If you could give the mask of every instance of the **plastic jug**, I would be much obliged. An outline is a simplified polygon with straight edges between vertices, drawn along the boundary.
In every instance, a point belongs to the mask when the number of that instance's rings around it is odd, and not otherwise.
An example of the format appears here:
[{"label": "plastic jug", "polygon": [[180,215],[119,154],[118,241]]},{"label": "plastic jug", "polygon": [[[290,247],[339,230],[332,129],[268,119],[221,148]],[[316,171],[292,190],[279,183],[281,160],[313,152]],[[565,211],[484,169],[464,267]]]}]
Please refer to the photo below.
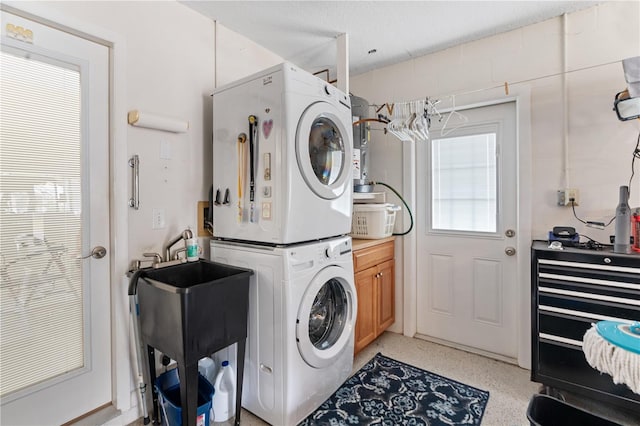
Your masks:
[{"label": "plastic jug", "polygon": [[231,418],[235,413],[235,398],[236,376],[234,371],[227,360],[223,361],[216,377],[214,385],[215,391],[213,399],[213,406],[214,422],[224,422]]},{"label": "plastic jug", "polygon": [[215,380],[217,371],[216,372],[216,367],[215,362],[212,358],[208,357],[204,357],[198,361],[198,369],[199,373],[203,375],[207,379],[211,385],[214,385]]}]

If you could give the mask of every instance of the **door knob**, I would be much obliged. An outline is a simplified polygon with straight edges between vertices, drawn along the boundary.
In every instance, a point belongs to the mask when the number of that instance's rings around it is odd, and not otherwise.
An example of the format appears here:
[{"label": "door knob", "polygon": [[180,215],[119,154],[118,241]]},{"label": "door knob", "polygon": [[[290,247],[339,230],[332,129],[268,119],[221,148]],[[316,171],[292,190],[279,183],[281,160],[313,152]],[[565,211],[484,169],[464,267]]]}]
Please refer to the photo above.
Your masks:
[{"label": "door knob", "polygon": [[78,256],[78,259],[85,259],[91,257],[95,259],[99,259],[103,258],[106,254],[106,249],[102,246],[97,246],[92,249],[91,253],[85,256]]},{"label": "door knob", "polygon": [[511,238],[515,236],[515,231],[512,229],[507,229],[505,232],[506,237],[507,237]]},{"label": "door knob", "polygon": [[506,249],[505,247],[505,252],[508,256],[512,256],[516,254],[516,249],[513,247],[507,247]]}]

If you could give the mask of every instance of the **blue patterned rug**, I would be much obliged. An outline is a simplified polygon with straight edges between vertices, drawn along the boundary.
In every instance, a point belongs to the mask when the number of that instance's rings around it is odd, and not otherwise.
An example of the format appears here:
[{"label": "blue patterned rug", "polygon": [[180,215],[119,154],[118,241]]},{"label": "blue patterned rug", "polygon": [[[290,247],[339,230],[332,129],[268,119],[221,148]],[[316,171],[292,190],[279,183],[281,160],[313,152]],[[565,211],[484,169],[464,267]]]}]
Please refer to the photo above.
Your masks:
[{"label": "blue patterned rug", "polygon": [[314,412],[301,422],[298,426],[323,425],[341,426],[354,425],[383,425],[387,426],[406,425],[416,426],[465,425],[480,425],[490,393],[389,358],[379,353],[349,379],[326,401]]}]

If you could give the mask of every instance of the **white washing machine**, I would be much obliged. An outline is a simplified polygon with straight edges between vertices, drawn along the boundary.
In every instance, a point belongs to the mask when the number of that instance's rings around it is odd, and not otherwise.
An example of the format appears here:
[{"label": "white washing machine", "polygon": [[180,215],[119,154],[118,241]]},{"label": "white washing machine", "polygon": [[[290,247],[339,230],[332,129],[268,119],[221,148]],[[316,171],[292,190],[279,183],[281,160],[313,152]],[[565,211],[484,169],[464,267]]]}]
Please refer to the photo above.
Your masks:
[{"label": "white washing machine", "polygon": [[352,130],[349,97],[330,84],[287,62],[214,90],[213,99],[213,182],[216,199],[213,215],[215,238],[278,244],[289,244],[348,234],[351,226],[352,182]]},{"label": "white washing machine", "polygon": [[273,425],[295,425],[322,404],[350,375],[353,365],[354,335],[357,304],[351,249],[351,238],[347,236],[318,242],[280,247],[252,246],[222,241],[211,241],[211,257],[213,261],[254,269],[250,287],[248,334],[244,371],[242,406]]}]

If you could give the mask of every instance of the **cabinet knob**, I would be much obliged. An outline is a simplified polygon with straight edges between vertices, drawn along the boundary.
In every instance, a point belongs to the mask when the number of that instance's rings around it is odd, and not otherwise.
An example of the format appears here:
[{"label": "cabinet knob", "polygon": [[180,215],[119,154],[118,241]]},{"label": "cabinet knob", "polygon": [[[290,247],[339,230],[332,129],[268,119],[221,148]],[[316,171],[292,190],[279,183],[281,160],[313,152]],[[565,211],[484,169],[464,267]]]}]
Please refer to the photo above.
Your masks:
[{"label": "cabinet knob", "polygon": [[606,257],[604,259],[604,263],[609,264],[612,262],[610,258]]}]

